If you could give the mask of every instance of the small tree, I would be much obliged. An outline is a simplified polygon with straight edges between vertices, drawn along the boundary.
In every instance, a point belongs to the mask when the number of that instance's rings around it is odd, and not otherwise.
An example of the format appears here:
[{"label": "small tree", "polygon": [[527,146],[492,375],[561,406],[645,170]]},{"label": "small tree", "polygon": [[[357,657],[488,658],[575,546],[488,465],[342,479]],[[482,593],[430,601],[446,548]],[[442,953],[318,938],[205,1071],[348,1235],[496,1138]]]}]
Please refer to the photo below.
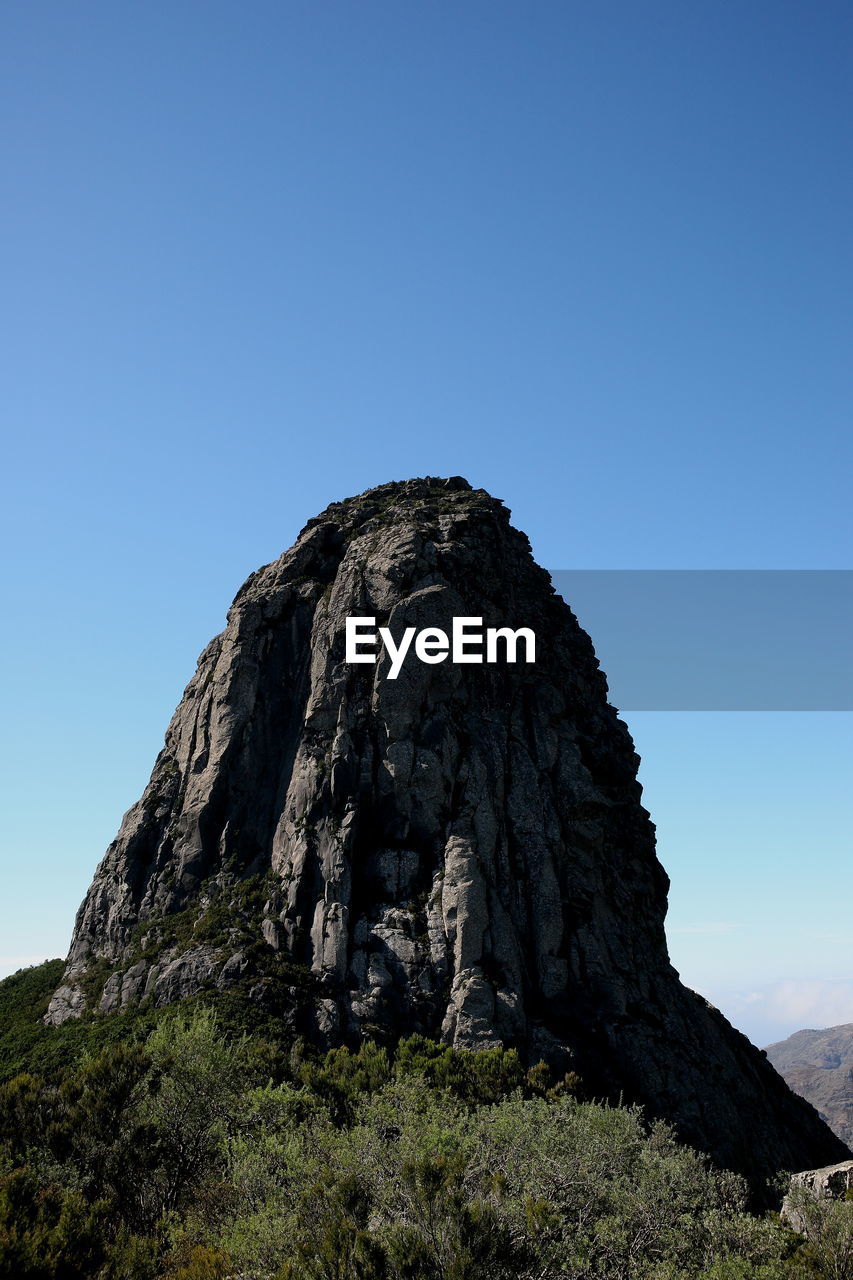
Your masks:
[{"label": "small tree", "polygon": [[190,1189],[217,1165],[225,1162],[225,1140],[239,1132],[247,1115],[245,1092],[253,1083],[251,1061],[246,1042],[229,1042],[219,1032],[215,1013],[202,1007],[190,1015],[182,1013],[163,1021],[151,1035],[145,1047],[151,1061],[150,1089],[139,1108],[140,1119],[148,1129],[155,1167],[151,1170],[144,1189],[146,1217],[153,1225],[165,1214],[181,1206]]}]

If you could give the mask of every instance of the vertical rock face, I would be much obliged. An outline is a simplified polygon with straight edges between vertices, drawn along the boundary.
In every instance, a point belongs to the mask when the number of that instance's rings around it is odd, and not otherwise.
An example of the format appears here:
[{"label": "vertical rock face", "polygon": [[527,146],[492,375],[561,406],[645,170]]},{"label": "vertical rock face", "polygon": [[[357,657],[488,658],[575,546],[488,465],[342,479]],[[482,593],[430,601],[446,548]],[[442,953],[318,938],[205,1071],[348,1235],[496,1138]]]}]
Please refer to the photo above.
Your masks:
[{"label": "vertical rock face", "polygon": [[[846,1150],[748,1042],[698,996],[682,987],[668,960],[664,931],[668,879],[656,858],[653,825],[642,806],[631,736],[610,705],[592,646],[499,502],[462,480],[424,480],[386,485],[328,509],[309,523],[291,550],[249,578],[233,602],[226,629],[206,648],[171,724],[147,789],[127,815],[78,914],[66,974],[47,1017],[56,1024],[92,1005],[108,1011],[147,997],[161,1004],[212,985],[226,986],[275,954],[310,969],[317,987],[305,1016],[321,1043],[422,1032],[461,1047],[514,1044],[528,1057],[575,1067],[596,1090],[639,1100],[676,1123],[687,1140],[755,1176],[839,1160]],[[399,639],[406,627],[451,629],[454,616],[478,617],[485,627],[530,627],[537,637],[536,663],[426,664],[411,654],[393,681],[387,654],[374,665],[345,662],[346,617],[369,616]],[[197,925],[200,911],[227,921],[219,938]]]}]

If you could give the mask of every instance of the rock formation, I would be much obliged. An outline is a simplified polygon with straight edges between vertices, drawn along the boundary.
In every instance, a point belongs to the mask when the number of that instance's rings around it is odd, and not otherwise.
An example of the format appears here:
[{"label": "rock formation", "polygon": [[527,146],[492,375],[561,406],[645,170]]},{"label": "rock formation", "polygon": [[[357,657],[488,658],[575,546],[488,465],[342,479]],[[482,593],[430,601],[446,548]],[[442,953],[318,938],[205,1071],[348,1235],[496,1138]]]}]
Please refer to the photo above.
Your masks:
[{"label": "rock formation", "polygon": [[845,1200],[853,1188],[853,1161],[849,1160],[827,1167],[802,1171],[791,1177],[788,1192],[783,1201],[780,1215],[783,1222],[799,1233],[808,1234],[808,1225],[802,1213],[802,1206],[799,1202],[798,1192],[806,1192],[817,1200]]},{"label": "rock formation", "polygon": [[[775,1170],[831,1163],[848,1154],[807,1103],[793,1096],[760,1053],[700,997],[683,987],[668,960],[664,931],[668,879],[655,856],[654,827],[641,803],[633,741],[612,707],[591,643],[497,500],[458,479],[390,483],[332,507],[308,523],[292,549],[250,577],[235,597],[226,628],[202,653],[141,799],[127,814],[78,914],[65,977],[47,1017],[56,1024],[89,1008],[111,1011],[145,998],[159,1004],[258,974],[254,996],[263,1001],[270,958],[311,977],[294,1022],[325,1044],[421,1032],[460,1047],[515,1045],[526,1058],[577,1070],[595,1093],[639,1101],[674,1122],[687,1140],[759,1180]],[[538,638],[536,663],[465,665],[409,661],[392,682],[387,655],[374,666],[344,662],[345,619],[372,616],[398,639],[406,626],[451,628],[454,616],[480,616],[485,626],[531,627]]]}]

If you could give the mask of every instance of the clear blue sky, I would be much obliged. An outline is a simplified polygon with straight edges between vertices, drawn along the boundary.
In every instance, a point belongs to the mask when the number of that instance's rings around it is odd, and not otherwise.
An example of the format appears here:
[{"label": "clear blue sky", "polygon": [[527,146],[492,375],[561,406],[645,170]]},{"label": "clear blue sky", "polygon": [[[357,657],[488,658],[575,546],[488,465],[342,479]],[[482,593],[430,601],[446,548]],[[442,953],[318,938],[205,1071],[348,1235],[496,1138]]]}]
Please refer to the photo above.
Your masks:
[{"label": "clear blue sky", "polygon": [[[9,0],[0,14],[3,461],[3,675],[0,956],[5,966],[65,952],[75,909],[124,811],[142,790],[174,704],[242,579],[288,546],[306,519],[329,502],[383,481],[419,474],[462,474],[505,499],[547,568],[849,568],[853,317],[853,11],[847,3],[515,2],[201,2],[133,4]],[[676,967],[760,1042],[804,1026],[853,1020],[850,715],[641,713],[631,718],[664,862],[673,880],[670,941]]]}]

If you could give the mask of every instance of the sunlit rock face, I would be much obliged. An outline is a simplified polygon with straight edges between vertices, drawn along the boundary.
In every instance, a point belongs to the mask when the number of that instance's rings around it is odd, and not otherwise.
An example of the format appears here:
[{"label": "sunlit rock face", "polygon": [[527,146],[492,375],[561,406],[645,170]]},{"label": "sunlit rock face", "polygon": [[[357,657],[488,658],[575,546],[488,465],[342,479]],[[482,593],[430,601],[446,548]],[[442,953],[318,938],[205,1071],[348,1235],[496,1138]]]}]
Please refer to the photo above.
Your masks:
[{"label": "sunlit rock face", "polygon": [[[590,642],[500,502],[456,477],[389,484],[333,506],[308,524],[291,550],[251,576],[235,597],[225,630],[205,649],[171,724],[144,795],[126,816],[78,913],[66,974],[47,1017],[55,1023],[81,1014],[88,1002],[106,1013],[147,998],[158,1004],[256,977],[257,1000],[273,960],[311,972],[313,985],[283,1016],[322,1044],[422,1033],[460,1047],[515,1045],[526,1059],[577,1070],[594,1093],[641,1101],[719,1161],[755,1175],[830,1163],[846,1152],[806,1103],[794,1097],[764,1058],[707,1003],[681,985],[668,960],[664,929],[668,880],[655,855],[654,828],[642,803],[632,738],[612,707]],[[399,641],[408,627],[452,630],[454,617],[479,617],[484,627],[530,628],[536,635],[536,662],[426,663],[410,653],[393,681],[387,652],[374,663],[346,662],[346,619],[372,617]]]}]

